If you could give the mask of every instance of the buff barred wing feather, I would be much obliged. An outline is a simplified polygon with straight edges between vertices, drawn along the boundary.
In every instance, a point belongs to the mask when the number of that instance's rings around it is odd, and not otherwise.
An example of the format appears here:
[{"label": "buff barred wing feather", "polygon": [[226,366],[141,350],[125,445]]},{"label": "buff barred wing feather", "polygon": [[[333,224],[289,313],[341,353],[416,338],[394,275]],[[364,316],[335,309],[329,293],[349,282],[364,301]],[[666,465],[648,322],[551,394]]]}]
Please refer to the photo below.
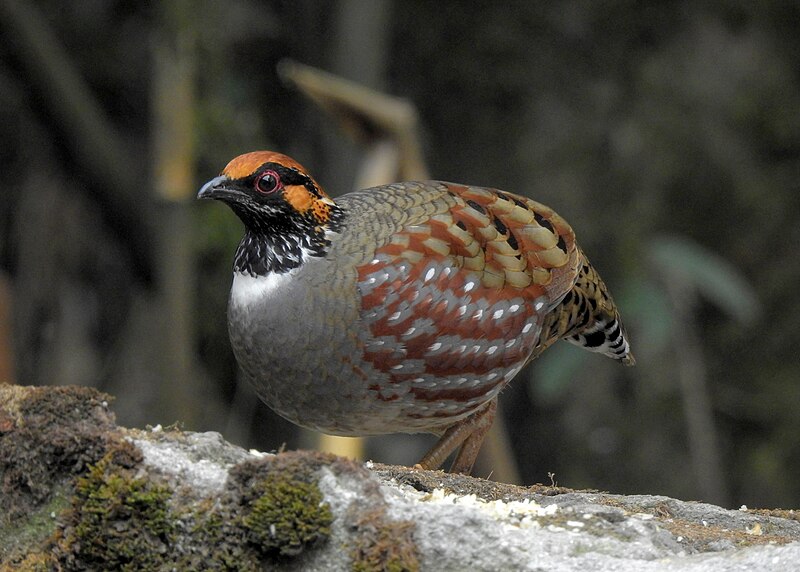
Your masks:
[{"label": "buff barred wing feather", "polygon": [[579,261],[574,236],[566,222],[544,206],[516,196],[481,188],[439,183],[446,190],[442,198],[450,208],[421,223],[405,226],[375,251],[372,261],[357,267],[361,309],[366,327],[361,335],[365,345],[364,358],[387,375],[391,383],[386,387],[374,387],[380,398],[391,399],[401,391],[413,395],[420,409],[410,415],[462,416],[495,395],[524,364],[539,340],[543,317],[554,308],[575,281]]}]

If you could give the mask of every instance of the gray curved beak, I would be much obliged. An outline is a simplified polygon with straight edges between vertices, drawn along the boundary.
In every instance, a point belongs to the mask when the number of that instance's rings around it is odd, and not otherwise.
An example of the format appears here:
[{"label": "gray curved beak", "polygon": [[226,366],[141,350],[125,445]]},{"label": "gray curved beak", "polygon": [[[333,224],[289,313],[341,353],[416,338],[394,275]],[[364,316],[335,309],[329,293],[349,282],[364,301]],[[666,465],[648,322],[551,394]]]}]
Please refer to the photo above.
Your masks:
[{"label": "gray curved beak", "polygon": [[197,195],[197,199],[215,199],[228,192],[224,184],[229,181],[229,178],[225,176],[218,176],[204,184],[199,191]]}]

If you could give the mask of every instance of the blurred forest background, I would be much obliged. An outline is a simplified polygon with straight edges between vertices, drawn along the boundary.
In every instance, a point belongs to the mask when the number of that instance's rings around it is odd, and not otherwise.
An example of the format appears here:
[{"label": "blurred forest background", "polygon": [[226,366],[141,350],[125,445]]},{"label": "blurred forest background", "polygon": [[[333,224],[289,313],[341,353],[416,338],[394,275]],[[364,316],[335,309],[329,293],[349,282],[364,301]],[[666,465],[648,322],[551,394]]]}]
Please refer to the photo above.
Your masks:
[{"label": "blurred forest background", "polygon": [[[225,311],[232,258],[242,227],[226,207],[193,201],[197,188],[242,151],[277,149],[303,162],[333,196],[351,190],[366,148],[343,133],[335,120],[278,75],[279,62],[290,58],[406,100],[416,108],[425,160],[433,178],[491,186],[528,195],[556,209],[574,226],[583,247],[608,282],[622,310],[639,364],[631,370],[560,343],[515,379],[500,400],[522,483],[547,482],[551,471],[559,485],[632,493],[655,493],[738,506],[800,506],[800,295],[800,5],[797,1],[519,2],[395,0],[176,1],[168,2],[0,0],[0,378],[20,384],[84,384],[111,392],[120,423],[135,426],[180,423],[188,430],[215,430],[245,447],[309,446],[310,438],[257,403],[240,383],[227,339]],[[403,437],[370,441],[368,456],[383,462],[413,462],[431,440]]]}]

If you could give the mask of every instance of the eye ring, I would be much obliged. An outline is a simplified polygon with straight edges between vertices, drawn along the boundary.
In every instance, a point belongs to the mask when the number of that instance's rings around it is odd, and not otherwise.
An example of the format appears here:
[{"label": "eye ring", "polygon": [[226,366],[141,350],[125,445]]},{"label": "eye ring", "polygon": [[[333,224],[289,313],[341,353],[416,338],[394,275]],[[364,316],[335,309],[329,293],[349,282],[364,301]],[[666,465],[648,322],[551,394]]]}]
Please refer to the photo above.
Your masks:
[{"label": "eye ring", "polygon": [[266,195],[272,194],[283,188],[283,185],[277,172],[273,170],[266,170],[258,176],[254,185],[257,192]]}]

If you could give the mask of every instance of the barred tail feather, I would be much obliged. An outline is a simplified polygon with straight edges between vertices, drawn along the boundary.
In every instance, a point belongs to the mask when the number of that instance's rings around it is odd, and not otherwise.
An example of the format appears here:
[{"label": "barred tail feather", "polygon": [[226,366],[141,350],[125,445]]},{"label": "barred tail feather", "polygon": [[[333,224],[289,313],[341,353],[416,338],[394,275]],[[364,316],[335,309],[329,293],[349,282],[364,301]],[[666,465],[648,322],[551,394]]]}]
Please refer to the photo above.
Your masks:
[{"label": "barred tail feather", "polygon": [[591,326],[565,339],[569,342],[590,351],[600,353],[608,357],[621,361],[624,365],[631,366],[635,364],[635,359],[632,353],[624,331],[618,319],[614,318],[610,320],[598,319]]},{"label": "barred tail feather", "polygon": [[548,343],[552,343],[556,339],[562,339],[593,352],[597,352],[630,366],[635,364],[635,359],[631,352],[629,342],[617,308],[603,280],[581,251],[581,264],[573,288],[565,296],[545,321],[547,328]]}]

